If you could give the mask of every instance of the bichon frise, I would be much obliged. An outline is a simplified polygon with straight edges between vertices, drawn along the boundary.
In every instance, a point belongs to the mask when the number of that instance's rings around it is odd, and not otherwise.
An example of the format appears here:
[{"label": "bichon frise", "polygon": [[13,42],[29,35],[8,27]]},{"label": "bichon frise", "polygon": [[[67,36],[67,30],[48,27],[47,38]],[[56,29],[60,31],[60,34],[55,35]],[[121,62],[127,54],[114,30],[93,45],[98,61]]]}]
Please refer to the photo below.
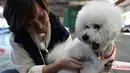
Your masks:
[{"label": "bichon frise", "polygon": [[[122,25],[121,12],[120,8],[116,7],[115,5],[110,3],[106,1],[89,1],[91,2],[87,2],[78,13],[76,21],[76,26],[75,24],[76,30],[76,34],[77,38],[75,38],[72,42],[61,44],[55,47],[55,49],[51,52],[48,55],[47,59],[49,63],[50,63],[57,60],[70,57],[78,59],[82,59],[83,63],[83,67],[84,68],[80,69],[80,73],[108,73],[110,70],[112,65],[109,65],[110,62],[111,64],[113,60],[114,60],[116,52],[115,43],[114,45],[114,40],[119,33]],[[77,73],[77,70],[62,70],[58,72],[61,73]]]}]

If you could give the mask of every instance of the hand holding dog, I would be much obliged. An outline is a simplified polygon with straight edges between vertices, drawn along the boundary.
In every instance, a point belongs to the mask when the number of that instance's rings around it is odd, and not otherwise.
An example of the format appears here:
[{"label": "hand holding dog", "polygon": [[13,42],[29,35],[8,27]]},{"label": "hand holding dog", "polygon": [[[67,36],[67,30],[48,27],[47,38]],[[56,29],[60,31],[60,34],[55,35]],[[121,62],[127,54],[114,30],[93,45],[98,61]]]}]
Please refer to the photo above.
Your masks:
[{"label": "hand holding dog", "polygon": [[56,61],[56,64],[62,69],[78,69],[83,67],[81,66],[82,64],[83,63],[75,59],[71,58],[67,58],[65,59],[64,59]]},{"label": "hand holding dog", "polygon": [[57,61],[51,64],[44,66],[43,65],[42,72],[43,73],[54,73],[60,71],[58,70],[67,69],[78,69],[83,67],[81,65],[83,64],[81,62],[75,59],[71,58],[67,58],[65,59],[57,60]]}]

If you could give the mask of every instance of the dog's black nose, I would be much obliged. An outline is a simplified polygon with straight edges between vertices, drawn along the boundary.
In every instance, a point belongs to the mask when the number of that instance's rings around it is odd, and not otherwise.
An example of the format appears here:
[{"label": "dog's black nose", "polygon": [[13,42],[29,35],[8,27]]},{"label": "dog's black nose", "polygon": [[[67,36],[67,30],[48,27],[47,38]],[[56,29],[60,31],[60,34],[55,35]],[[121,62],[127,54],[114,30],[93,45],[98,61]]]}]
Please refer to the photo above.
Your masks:
[{"label": "dog's black nose", "polygon": [[89,38],[90,37],[86,34],[85,33],[82,37],[83,40],[87,41]]},{"label": "dog's black nose", "polygon": [[93,50],[97,50],[99,48],[99,44],[98,44],[95,42],[92,43],[92,48]]}]

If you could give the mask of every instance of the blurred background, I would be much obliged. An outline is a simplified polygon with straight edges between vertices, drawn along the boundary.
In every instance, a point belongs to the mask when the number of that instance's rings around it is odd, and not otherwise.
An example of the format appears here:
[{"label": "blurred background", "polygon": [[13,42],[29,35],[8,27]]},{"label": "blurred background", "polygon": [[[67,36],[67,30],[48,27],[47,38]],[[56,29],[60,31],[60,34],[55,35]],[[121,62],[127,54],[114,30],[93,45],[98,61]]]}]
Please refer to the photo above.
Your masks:
[{"label": "blurred background", "polygon": [[[108,0],[108,1],[117,5],[121,8],[123,12],[122,17],[125,21],[122,25],[121,33],[120,33],[119,37],[117,37],[115,42],[118,50],[117,51],[116,60],[120,61],[129,62],[130,62],[130,55],[129,57],[130,53],[130,0]],[[76,17],[77,13],[80,9],[86,2],[91,1],[89,0],[48,0],[49,6],[49,10],[57,14],[60,18],[62,24],[69,29],[71,33],[73,38],[75,38],[74,27]],[[5,19],[4,19],[2,15],[3,11],[3,5],[2,7],[3,1],[4,0],[0,0],[0,71],[7,68],[12,68],[13,66],[10,60],[11,48],[10,44],[9,43],[9,37],[10,31],[8,30],[8,26]],[[130,73],[130,71],[113,70],[112,72],[115,73]]]}]

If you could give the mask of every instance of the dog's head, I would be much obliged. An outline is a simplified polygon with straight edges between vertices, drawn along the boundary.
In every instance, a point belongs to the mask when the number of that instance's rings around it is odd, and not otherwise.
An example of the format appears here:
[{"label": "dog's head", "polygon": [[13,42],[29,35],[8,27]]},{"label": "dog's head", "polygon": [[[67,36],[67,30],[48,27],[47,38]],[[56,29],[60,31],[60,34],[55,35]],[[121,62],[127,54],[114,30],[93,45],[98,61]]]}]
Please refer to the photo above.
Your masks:
[{"label": "dog's head", "polygon": [[86,42],[86,43],[91,45],[92,49],[96,51],[104,51],[108,44],[110,44],[114,39],[120,32],[120,31],[122,24],[121,16],[121,12],[120,8],[117,7],[113,4],[103,1],[92,1],[83,6],[83,8],[79,11],[77,16],[75,28],[76,28],[76,34],[80,40]]}]

